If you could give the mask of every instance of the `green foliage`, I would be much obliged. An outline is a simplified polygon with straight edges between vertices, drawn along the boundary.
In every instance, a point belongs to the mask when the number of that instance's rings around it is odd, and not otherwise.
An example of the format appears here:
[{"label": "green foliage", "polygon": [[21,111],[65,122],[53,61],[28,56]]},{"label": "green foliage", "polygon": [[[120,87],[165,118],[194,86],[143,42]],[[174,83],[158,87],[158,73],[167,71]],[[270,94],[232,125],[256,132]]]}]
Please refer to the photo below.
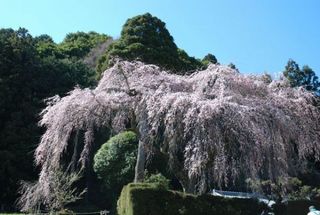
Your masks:
[{"label": "green foliage", "polygon": [[100,60],[97,68],[98,72],[102,72],[112,64],[112,58],[117,57],[129,60],[139,60],[148,63],[157,65],[163,68],[171,70],[176,73],[199,68],[202,66],[201,62],[187,55],[183,50],[179,50],[174,42],[174,40],[165,26],[164,22],[148,13],[140,15],[127,20],[123,27],[120,39],[112,44],[108,49],[104,56]]},{"label": "green foliage", "polygon": [[60,50],[58,46],[49,35],[41,35],[39,36],[34,38],[35,44],[36,49],[38,54],[40,57],[41,58],[48,57],[52,56],[60,59],[61,58],[65,58],[64,53]]},{"label": "green foliage", "polygon": [[169,188],[169,186],[170,180],[168,179],[160,173],[156,174],[152,174],[143,181],[146,183],[150,183],[155,184],[159,187],[157,188],[168,190]]},{"label": "green foliage", "polygon": [[18,181],[23,180],[32,180],[36,177],[36,173],[33,163],[33,151],[39,141],[41,134],[41,129],[37,126],[38,116],[44,105],[43,100],[56,94],[64,95],[76,85],[83,87],[88,87],[95,83],[95,72],[79,61],[71,58],[66,58],[66,54],[62,52],[58,45],[54,43],[51,37],[47,35],[43,35],[33,38],[26,29],[21,28],[15,32],[13,29],[0,29],[0,139],[0,185],[0,208],[12,210],[13,203],[17,196]]},{"label": "green foliage", "polygon": [[[46,96],[50,95],[61,94],[67,92],[73,88],[77,85],[83,88],[86,87],[93,86],[96,82],[95,75],[95,71],[89,68],[84,64],[82,62],[71,59],[58,59],[54,57],[46,57],[41,60],[41,64],[40,66],[41,70],[46,72],[39,73],[38,75],[41,80],[38,84],[42,89],[36,92],[43,95],[41,96]],[[49,89],[48,86],[52,86]]]},{"label": "green foliage", "polygon": [[266,208],[266,205],[260,203],[256,200],[250,199],[235,199],[216,197],[208,195],[196,196],[174,191],[159,189],[156,184],[129,184],[123,188],[118,203],[118,215],[183,215],[195,215],[193,214],[202,215],[212,214],[219,215],[236,215],[253,215],[260,214],[262,210]]},{"label": "green foliage", "polygon": [[305,88],[306,90],[318,93],[319,95],[320,91],[320,83],[318,78],[315,73],[311,68],[307,66],[303,66],[302,70],[300,69],[298,64],[293,60],[291,59],[290,58],[283,72],[283,75],[287,78],[292,88],[293,87],[297,87],[301,86]]},{"label": "green foliage", "polygon": [[262,193],[270,198],[275,200],[279,202],[283,199],[296,200],[309,199],[313,199],[320,195],[320,189],[310,186],[306,185],[305,186],[301,180],[295,177],[289,177],[285,178],[279,178],[275,181],[267,180],[258,180],[247,179],[246,181],[249,187],[254,191]]},{"label": "green foliage", "polygon": [[219,63],[218,62],[216,58],[213,54],[209,53],[202,59],[202,63],[207,66],[209,63],[215,64]]},{"label": "green foliage", "polygon": [[285,65],[285,70],[283,72],[284,76],[289,80],[291,86],[294,87],[301,86],[301,81],[303,78],[303,74],[299,67],[299,66],[296,62],[291,59],[289,59],[289,60],[286,66]]},{"label": "green foliage", "polygon": [[135,133],[131,131],[127,131],[119,134],[113,137],[104,144],[103,144],[94,157],[94,169],[99,179],[103,181],[103,184],[105,188],[114,190],[116,192],[121,190],[122,186],[128,183],[133,181],[134,177],[134,170],[136,161],[137,153],[138,142],[137,137]]},{"label": "green foliage", "polygon": [[84,57],[89,53],[91,49],[107,41],[110,37],[104,34],[100,34],[92,31],[88,33],[82,32],[71,33],[67,35],[61,44],[59,44],[59,48],[61,49],[63,53],[70,57],[74,57],[79,59]]},{"label": "green foliage", "polygon": [[231,63],[229,63],[228,66],[229,67],[232,69],[238,70],[235,64]]},{"label": "green foliage", "polygon": [[[60,44],[56,44],[50,36],[46,35],[41,35],[34,38],[35,47],[36,47],[38,54],[41,58],[46,57],[54,57],[60,59],[64,59],[68,58],[70,60],[83,60],[90,54],[92,59],[92,55],[97,54],[92,52],[98,52],[99,55],[103,55],[102,54],[101,48],[104,52],[106,48],[105,44],[113,38],[104,34],[100,34],[95,32],[87,32],[89,33],[81,32],[72,33],[68,34],[65,38]],[[96,59],[99,56],[94,56],[96,61]]]},{"label": "green foliage", "polygon": [[190,57],[184,50],[180,49],[178,49],[178,57],[180,62],[177,64],[175,69],[176,69],[178,73],[181,72],[187,71],[192,70],[190,71],[196,70],[201,68],[206,65],[204,64],[199,60],[195,59],[194,57]]}]

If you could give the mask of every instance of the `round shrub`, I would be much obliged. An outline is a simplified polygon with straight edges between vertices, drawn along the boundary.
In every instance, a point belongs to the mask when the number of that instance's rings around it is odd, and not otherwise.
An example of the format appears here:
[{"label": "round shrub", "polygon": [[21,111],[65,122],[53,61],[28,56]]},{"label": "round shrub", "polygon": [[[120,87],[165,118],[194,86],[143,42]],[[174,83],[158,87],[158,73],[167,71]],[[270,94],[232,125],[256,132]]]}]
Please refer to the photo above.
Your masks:
[{"label": "round shrub", "polygon": [[134,171],[137,155],[138,141],[137,136],[134,132],[130,131],[126,131],[119,134],[111,138],[104,144],[101,147],[97,152],[94,157],[94,170],[100,180],[101,178],[103,185],[106,189],[119,190],[126,184],[133,181],[134,177]]}]

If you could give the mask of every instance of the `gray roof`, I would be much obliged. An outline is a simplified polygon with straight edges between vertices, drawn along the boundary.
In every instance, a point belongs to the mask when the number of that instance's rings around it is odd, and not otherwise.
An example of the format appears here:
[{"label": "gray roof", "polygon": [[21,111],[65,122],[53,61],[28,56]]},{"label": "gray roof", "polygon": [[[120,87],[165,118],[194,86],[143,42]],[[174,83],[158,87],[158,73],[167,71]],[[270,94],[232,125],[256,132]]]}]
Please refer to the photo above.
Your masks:
[{"label": "gray roof", "polygon": [[273,200],[267,199],[269,198],[263,195],[258,193],[236,192],[232,191],[227,191],[217,190],[213,189],[211,194],[215,196],[219,196],[227,198],[252,198],[257,199],[261,202],[263,202],[269,206],[269,207],[273,205],[275,203]]},{"label": "gray roof", "polygon": [[258,198],[258,199],[262,198],[263,199],[268,199],[265,196],[258,193],[251,193],[243,192],[227,191],[217,190],[213,189],[212,191],[212,195],[219,196],[229,197],[242,198]]}]

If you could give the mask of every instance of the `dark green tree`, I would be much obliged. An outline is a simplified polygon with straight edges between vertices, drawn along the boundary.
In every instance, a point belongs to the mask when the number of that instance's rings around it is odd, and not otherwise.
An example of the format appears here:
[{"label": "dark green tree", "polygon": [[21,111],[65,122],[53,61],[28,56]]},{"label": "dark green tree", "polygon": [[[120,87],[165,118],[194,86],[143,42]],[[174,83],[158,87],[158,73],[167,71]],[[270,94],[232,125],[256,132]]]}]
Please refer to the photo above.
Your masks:
[{"label": "dark green tree", "polygon": [[33,134],[40,134],[36,124],[37,112],[39,98],[32,97],[33,91],[31,82],[34,82],[34,75],[36,70],[38,70],[38,63],[32,37],[28,34],[26,29],[22,28],[16,31],[9,29],[1,29],[0,34],[0,125],[0,208],[11,209],[11,205],[17,196],[16,192],[18,180],[23,179],[30,179],[36,175],[33,169],[32,152],[38,139],[37,135]]},{"label": "dark green tree", "polygon": [[294,87],[301,86],[303,78],[303,72],[300,70],[299,65],[293,60],[291,59],[290,58],[285,67],[285,70],[283,71],[283,75],[287,78],[290,83],[291,87]]},{"label": "dark green tree", "polygon": [[178,72],[181,71],[180,73],[186,71],[193,71],[201,68],[204,66],[202,62],[201,61],[194,58],[195,57],[190,57],[183,49],[179,49],[178,47],[178,57],[180,62],[177,65],[177,70]]},{"label": "dark green tree", "polygon": [[98,178],[102,180],[105,188],[113,190],[120,191],[123,186],[128,183],[133,181],[134,177],[134,170],[136,161],[138,144],[138,139],[136,134],[131,131],[126,131],[128,132],[123,132],[115,136],[110,139],[104,144],[100,148],[95,155],[94,160],[94,170],[97,174]]},{"label": "dark green tree", "polygon": [[238,67],[237,69],[236,65],[231,62],[231,63],[228,64],[228,68],[229,66],[230,68],[235,70],[239,72]]},{"label": "dark green tree", "polygon": [[313,70],[308,66],[303,66],[302,71],[299,66],[294,60],[290,59],[289,60],[283,72],[283,75],[287,78],[292,88],[293,87],[297,87],[301,86],[305,88],[306,90],[314,92],[318,94],[320,93],[320,83],[318,78]]},{"label": "dark green tree", "polygon": [[320,93],[320,84],[318,76],[317,77],[315,73],[309,66],[305,65],[304,67],[303,65],[302,71],[303,75],[302,86],[304,86],[307,90],[312,91],[319,93]]},{"label": "dark green tree", "polygon": [[54,42],[51,36],[50,36],[46,34],[42,34],[42,35],[34,37],[35,44],[36,43],[43,42],[54,43]]},{"label": "dark green tree", "polygon": [[164,22],[148,13],[140,15],[127,20],[123,27],[120,39],[118,40],[110,46],[105,54],[100,60],[98,67],[98,71],[101,72],[107,68],[112,64],[111,59],[114,57],[119,57],[128,60],[139,60],[148,63],[155,64],[165,69],[168,69],[174,72],[181,72],[194,69],[203,66],[200,62],[193,58],[191,58],[183,51],[178,49],[172,37],[166,27]]},{"label": "dark green tree", "polygon": [[22,28],[16,31],[9,29],[0,29],[0,144],[0,209],[12,210],[17,194],[18,184],[20,180],[32,180],[36,175],[36,171],[33,164],[33,151],[39,141],[41,134],[41,128],[37,127],[38,116],[44,105],[43,99],[58,94],[62,96],[77,85],[87,87],[93,84],[94,71],[89,69],[82,63],[75,59],[64,58],[67,54],[62,53],[59,55],[56,46],[51,37],[44,35],[34,38],[30,35],[26,29]]},{"label": "dark green tree", "polygon": [[216,58],[213,54],[209,53],[202,59],[202,63],[205,65],[208,65],[210,63],[217,64],[218,62]]}]

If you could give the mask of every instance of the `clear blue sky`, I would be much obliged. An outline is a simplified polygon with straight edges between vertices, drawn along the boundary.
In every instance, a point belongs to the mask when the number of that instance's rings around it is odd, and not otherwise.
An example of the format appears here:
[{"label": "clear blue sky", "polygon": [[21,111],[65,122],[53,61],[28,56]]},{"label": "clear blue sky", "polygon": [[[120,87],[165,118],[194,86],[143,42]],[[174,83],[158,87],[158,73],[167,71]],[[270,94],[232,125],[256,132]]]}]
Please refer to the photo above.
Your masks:
[{"label": "clear blue sky", "polygon": [[320,75],[320,0],[178,0],[0,0],[0,28],[15,28],[26,27],[32,35],[48,34],[57,42],[61,41],[67,33],[79,31],[94,31],[108,34],[114,37],[119,37],[122,26],[128,18],[148,12],[166,22],[168,29],[174,38],[178,47],[185,49],[190,55],[201,58],[209,52],[214,54],[222,64],[227,64],[232,61],[243,73],[261,73],[266,71],[274,75],[282,70],[289,58],[296,60],[300,66],[307,64],[316,71],[318,76]]}]

